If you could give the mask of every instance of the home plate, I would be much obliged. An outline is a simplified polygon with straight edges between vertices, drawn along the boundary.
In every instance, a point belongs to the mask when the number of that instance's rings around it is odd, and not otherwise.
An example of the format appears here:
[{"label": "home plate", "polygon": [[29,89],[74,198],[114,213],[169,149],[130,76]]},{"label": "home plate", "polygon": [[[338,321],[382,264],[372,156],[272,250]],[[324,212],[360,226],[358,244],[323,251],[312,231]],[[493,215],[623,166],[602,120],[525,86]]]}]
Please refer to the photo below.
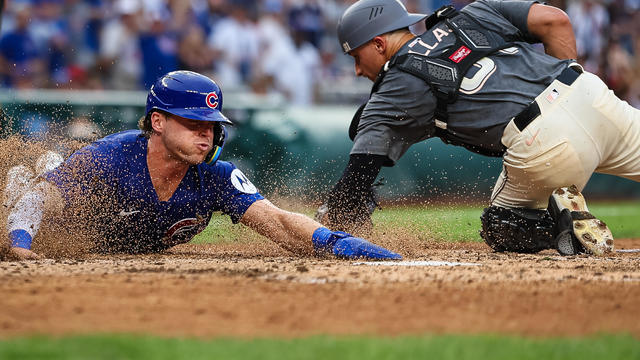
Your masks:
[{"label": "home plate", "polygon": [[357,262],[352,265],[362,265],[385,266],[479,266],[482,264],[472,263],[455,262],[439,261],[371,261],[369,262]]}]

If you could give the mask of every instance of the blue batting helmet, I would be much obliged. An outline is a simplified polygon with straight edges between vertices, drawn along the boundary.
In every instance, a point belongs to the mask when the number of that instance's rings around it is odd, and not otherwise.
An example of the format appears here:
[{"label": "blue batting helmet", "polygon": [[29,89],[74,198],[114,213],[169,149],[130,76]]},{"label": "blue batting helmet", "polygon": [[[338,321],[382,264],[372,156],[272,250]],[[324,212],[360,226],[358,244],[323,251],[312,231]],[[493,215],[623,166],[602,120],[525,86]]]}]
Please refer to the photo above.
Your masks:
[{"label": "blue batting helmet", "polygon": [[232,122],[225,116],[221,113],[223,103],[222,92],[219,86],[211,79],[198,73],[190,71],[174,71],[166,74],[157,80],[151,88],[147,96],[146,111],[147,116],[154,110],[161,110],[174,115],[194,120],[218,122],[232,124]]},{"label": "blue batting helmet", "polygon": [[189,71],[174,71],[166,74],[156,81],[148,93],[146,105],[146,118],[153,110],[159,110],[188,119],[215,122],[214,131],[213,148],[203,161],[211,165],[216,162],[223,148],[227,134],[223,124],[233,124],[230,120],[221,113],[223,100],[221,89],[213,80],[201,74]]}]

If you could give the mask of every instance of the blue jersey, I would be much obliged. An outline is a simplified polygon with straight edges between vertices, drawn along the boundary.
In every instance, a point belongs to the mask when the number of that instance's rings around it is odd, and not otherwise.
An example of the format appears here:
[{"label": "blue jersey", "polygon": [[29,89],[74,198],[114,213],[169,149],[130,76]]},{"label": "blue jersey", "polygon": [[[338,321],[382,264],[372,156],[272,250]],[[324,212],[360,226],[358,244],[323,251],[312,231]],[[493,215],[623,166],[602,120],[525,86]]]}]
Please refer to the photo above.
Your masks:
[{"label": "blue jersey", "polygon": [[190,240],[207,226],[213,212],[219,211],[230,216],[233,222],[237,223],[252,203],[263,198],[244,174],[231,163],[219,161],[212,165],[203,163],[191,166],[172,196],[168,201],[159,201],[151,180],[146,159],[148,139],[140,131],[130,130],[107,136],[75,152],[60,166],[43,176],[58,187],[66,201],[66,213],[81,221],[90,231],[100,235],[100,239],[97,243],[97,250],[105,252],[124,252],[135,253],[159,251]]}]

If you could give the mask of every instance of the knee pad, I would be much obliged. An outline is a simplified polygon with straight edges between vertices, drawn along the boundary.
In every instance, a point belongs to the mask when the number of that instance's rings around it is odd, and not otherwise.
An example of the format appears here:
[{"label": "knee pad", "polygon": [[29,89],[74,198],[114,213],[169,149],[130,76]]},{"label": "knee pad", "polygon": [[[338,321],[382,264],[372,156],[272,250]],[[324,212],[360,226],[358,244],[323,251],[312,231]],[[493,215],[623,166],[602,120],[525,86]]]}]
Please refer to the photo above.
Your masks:
[{"label": "knee pad", "polygon": [[482,228],[480,235],[489,246],[494,250],[500,252],[507,251],[525,253],[534,253],[542,250],[556,248],[553,244],[553,233],[554,221],[546,210],[524,209],[511,209],[493,206],[484,209],[481,216]]}]

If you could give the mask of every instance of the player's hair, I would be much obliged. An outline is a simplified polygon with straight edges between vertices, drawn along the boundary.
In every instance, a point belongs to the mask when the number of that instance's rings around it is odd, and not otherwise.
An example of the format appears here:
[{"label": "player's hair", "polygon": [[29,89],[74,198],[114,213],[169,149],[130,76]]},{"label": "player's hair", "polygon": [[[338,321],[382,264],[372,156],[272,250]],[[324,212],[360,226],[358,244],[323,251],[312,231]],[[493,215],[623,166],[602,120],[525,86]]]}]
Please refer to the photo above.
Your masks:
[{"label": "player's hair", "polygon": [[138,121],[138,128],[142,131],[144,136],[148,138],[150,137],[153,132],[153,129],[151,123],[151,116],[153,112],[157,112],[162,114],[167,117],[171,117],[171,114],[165,111],[157,109],[153,109],[145,116],[141,117]]}]

